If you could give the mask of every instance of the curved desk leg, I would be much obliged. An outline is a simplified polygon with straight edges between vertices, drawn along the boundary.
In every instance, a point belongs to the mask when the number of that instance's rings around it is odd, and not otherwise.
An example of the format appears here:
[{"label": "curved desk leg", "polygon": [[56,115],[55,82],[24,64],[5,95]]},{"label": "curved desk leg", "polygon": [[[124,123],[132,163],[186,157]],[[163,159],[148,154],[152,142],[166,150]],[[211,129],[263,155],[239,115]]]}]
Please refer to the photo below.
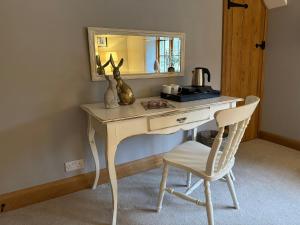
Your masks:
[{"label": "curved desk leg", "polygon": [[106,146],[106,153],[108,170],[110,181],[112,194],[113,214],[112,225],[116,225],[117,223],[117,216],[118,198],[118,188],[116,171],[115,164],[115,156],[117,148],[118,143],[117,142],[114,135],[113,134],[109,134],[109,128],[108,130]]},{"label": "curved desk leg", "polygon": [[92,125],[92,120],[90,115],[89,114],[88,123],[88,136],[91,149],[93,157],[95,162],[96,172],[94,183],[92,189],[95,190],[98,184],[98,182],[100,175],[100,163],[99,159],[98,152],[95,140],[95,131]]}]

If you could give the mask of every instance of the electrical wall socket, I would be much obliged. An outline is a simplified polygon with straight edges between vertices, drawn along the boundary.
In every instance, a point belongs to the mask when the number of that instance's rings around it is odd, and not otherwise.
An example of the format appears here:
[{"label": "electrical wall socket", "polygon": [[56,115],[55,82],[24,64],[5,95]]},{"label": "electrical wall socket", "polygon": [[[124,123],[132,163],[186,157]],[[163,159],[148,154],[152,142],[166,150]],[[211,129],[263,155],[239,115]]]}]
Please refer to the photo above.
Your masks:
[{"label": "electrical wall socket", "polygon": [[76,170],[83,169],[84,167],[84,160],[82,159],[79,160],[71,161],[65,163],[65,171],[68,172],[74,171]]}]

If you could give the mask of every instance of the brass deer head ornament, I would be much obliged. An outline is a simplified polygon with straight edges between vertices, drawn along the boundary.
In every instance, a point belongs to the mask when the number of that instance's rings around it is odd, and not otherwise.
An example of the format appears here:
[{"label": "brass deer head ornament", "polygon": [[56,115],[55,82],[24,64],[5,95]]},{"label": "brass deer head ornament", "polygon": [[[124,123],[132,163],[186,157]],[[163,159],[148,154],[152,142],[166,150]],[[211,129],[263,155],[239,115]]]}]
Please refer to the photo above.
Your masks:
[{"label": "brass deer head ornament", "polygon": [[120,71],[120,67],[122,66],[124,61],[123,58],[120,61],[116,67],[113,58],[111,54],[110,56],[110,62],[113,68],[113,74],[114,78],[117,82],[117,85],[116,85],[118,96],[120,101],[119,104],[122,105],[129,105],[134,103],[135,102],[135,98],[132,90],[129,85],[126,84],[121,77]]},{"label": "brass deer head ornament", "polygon": [[107,67],[109,65],[110,61],[111,60],[107,61],[103,66],[100,59],[100,56],[98,55],[96,55],[97,72],[99,75],[105,75],[105,67]]}]

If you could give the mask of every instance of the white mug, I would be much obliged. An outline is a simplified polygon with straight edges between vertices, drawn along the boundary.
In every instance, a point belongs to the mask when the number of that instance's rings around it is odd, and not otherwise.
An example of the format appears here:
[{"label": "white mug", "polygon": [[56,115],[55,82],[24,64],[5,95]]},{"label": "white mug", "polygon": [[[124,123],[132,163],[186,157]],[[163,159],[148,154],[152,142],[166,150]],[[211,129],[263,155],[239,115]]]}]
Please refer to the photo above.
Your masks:
[{"label": "white mug", "polygon": [[162,85],[162,92],[166,94],[172,94],[172,86],[170,85]]},{"label": "white mug", "polygon": [[181,87],[179,85],[175,84],[171,84],[171,94],[176,95],[179,93],[180,93],[181,89]]}]

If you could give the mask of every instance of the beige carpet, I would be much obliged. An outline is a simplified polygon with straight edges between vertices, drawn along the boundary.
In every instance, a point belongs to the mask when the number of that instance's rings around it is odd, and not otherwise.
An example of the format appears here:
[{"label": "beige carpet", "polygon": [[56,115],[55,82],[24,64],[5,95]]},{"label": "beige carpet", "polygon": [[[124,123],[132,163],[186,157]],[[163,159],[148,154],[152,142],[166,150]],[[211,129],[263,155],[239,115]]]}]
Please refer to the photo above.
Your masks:
[{"label": "beige carpet", "polygon": [[[232,203],[229,192],[225,183],[219,181],[212,184],[213,201],[215,212],[215,225],[300,225],[300,152],[293,150],[268,142],[260,140],[256,140],[249,142],[243,143],[238,154],[236,166],[234,172],[237,179],[235,185],[241,208],[240,210],[231,209]],[[205,208],[188,203],[167,194],[160,214],[154,213],[161,173],[160,168],[148,172],[120,180],[119,185],[119,203],[118,225],[207,225]],[[0,225],[94,225],[109,224],[111,220],[111,195],[109,186],[105,185],[94,191],[86,190],[10,212],[0,215]],[[171,170],[168,184],[183,189],[182,185],[185,183],[185,174],[177,170]],[[203,186],[193,194],[204,200]]]}]

